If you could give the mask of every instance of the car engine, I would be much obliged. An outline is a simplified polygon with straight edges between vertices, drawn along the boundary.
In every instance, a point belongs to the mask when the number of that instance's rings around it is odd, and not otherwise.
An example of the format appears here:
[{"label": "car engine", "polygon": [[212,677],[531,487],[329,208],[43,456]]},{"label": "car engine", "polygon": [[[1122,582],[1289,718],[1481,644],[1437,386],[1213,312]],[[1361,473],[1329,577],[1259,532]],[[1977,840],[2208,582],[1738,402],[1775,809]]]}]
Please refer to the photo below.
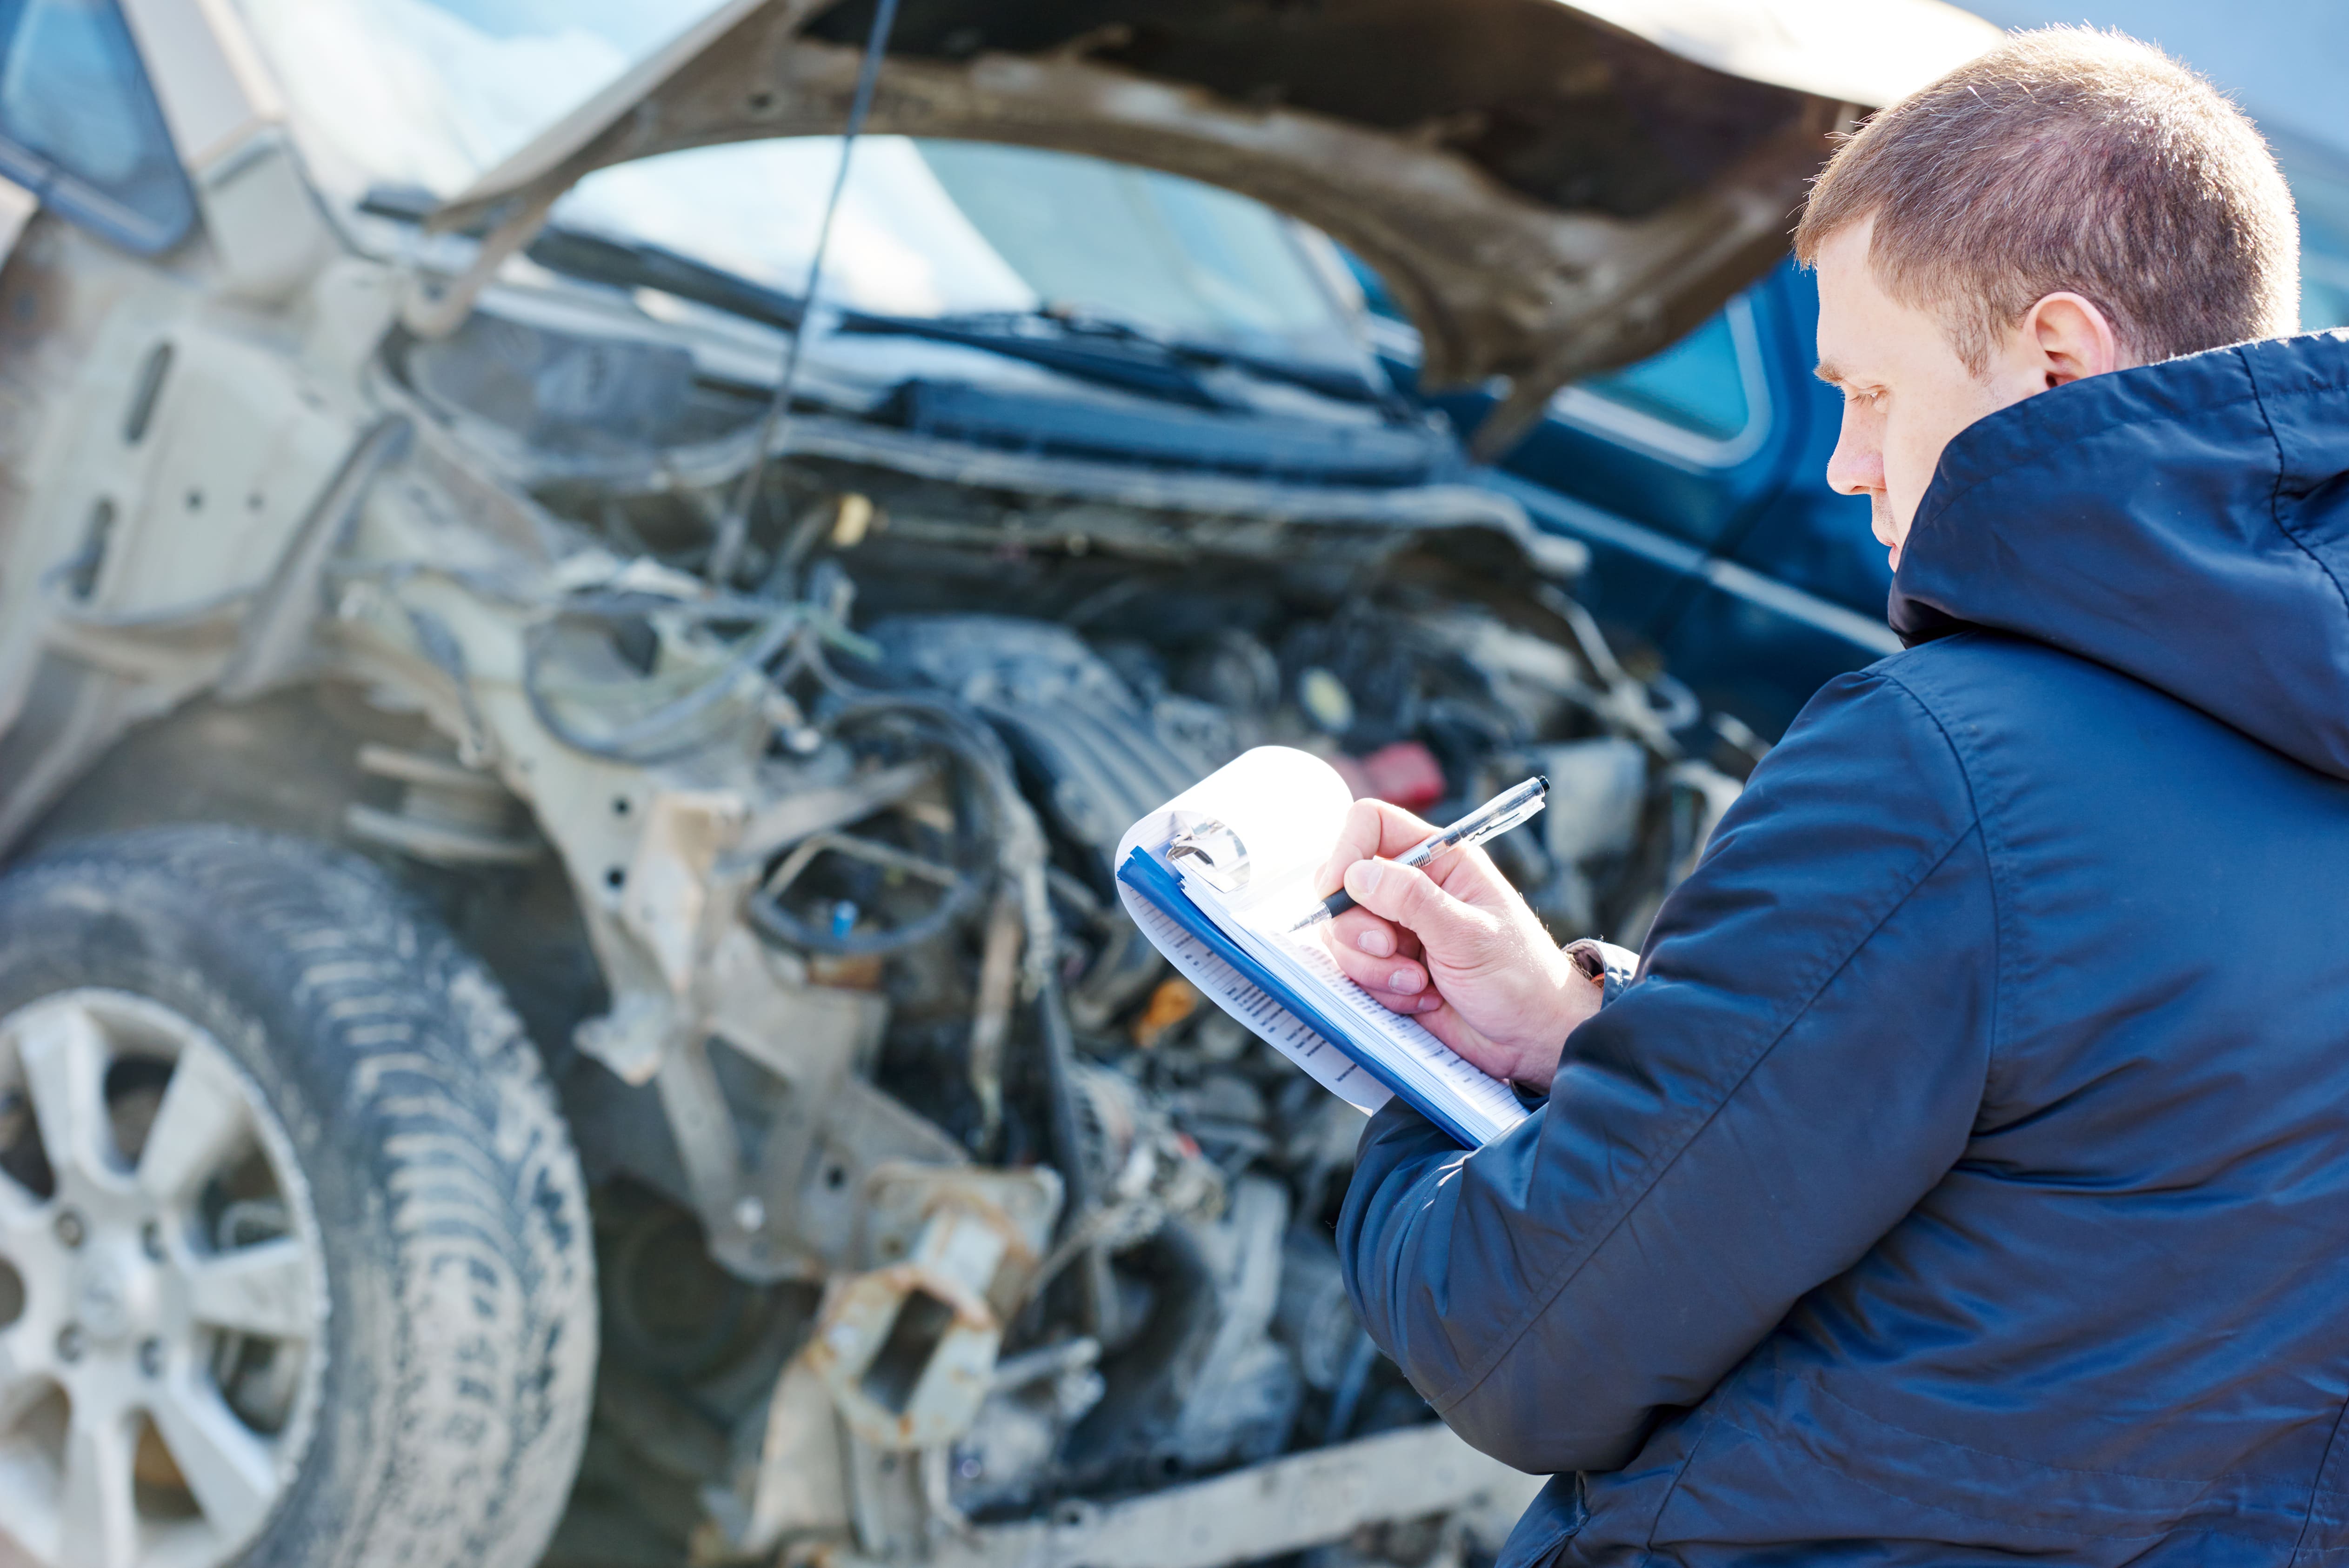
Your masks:
[{"label": "car engine", "polygon": [[[1663,675],[1628,672],[1571,593],[1571,547],[1537,539],[1499,499],[1459,484],[1425,487],[1404,516],[1374,491],[1325,492],[1302,507],[1294,488],[1128,470],[1112,480],[1056,453],[969,453],[959,471],[918,460],[893,432],[812,414],[795,427],[804,450],[768,470],[731,593],[704,590],[712,537],[743,468],[722,399],[663,352],[596,346],[481,317],[451,339],[409,345],[403,364],[423,404],[492,454],[564,530],[571,594],[533,631],[523,679],[539,719],[571,748],[632,765],[672,765],[750,727],[768,738],[745,762],[771,814],[801,815],[752,848],[744,922],[809,983],[869,999],[874,1019],[854,1068],[979,1167],[1059,1172],[1065,1220],[1013,1305],[983,1393],[927,1451],[927,1503],[969,1522],[1017,1518],[1070,1499],[1121,1494],[1433,1418],[1352,1319],[1330,1235],[1361,1120],[1175,976],[1120,910],[1111,857],[1130,822],[1250,746],[1294,745],[1327,757],[1356,788],[1441,820],[1530,773],[1550,778],[1552,809],[1494,851],[1556,934],[1633,940],[1694,857],[1755,748]],[[632,1260],[691,1256],[690,1216],[639,1193],[606,1257],[607,1338],[704,1441],[726,1431],[739,1483],[709,1502],[738,1540],[762,1540],[750,1445],[774,1441],[766,1390],[822,1307],[806,1288],[712,1270],[698,1294]],[[637,1398],[619,1441],[661,1455]],[[728,1088],[739,1117],[764,1093],[737,1061]],[[692,1447],[667,1461],[680,1484],[711,1458]]]}]

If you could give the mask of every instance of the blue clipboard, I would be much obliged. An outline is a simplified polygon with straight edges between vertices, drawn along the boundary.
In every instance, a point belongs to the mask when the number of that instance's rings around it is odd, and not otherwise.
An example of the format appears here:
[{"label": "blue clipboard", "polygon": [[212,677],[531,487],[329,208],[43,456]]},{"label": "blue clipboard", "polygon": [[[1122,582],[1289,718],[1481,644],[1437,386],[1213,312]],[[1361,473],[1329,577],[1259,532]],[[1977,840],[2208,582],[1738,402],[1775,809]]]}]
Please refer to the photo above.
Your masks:
[{"label": "blue clipboard", "polygon": [[1160,860],[1139,848],[1131,851],[1118,872],[1118,879],[1205,945],[1286,1010],[1315,1030],[1351,1061],[1447,1133],[1462,1147],[1472,1150],[1480,1147],[1478,1140],[1443,1109],[1426,1102],[1360,1049],[1322,1006],[1287,987],[1235,943],[1183,892],[1179,880]]}]

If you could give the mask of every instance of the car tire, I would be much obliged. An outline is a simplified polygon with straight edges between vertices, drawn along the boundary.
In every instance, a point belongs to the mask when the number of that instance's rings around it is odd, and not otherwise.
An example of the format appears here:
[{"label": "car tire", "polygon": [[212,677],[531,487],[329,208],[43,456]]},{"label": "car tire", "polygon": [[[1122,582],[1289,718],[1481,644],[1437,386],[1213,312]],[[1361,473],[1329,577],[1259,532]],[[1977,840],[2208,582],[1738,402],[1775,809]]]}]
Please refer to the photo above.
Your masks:
[{"label": "car tire", "polygon": [[66,1568],[145,1568],[146,1563],[527,1568],[541,1553],[566,1500],[586,1431],[598,1335],[590,1224],[578,1161],[536,1056],[491,975],[368,864],[301,842],[226,827],[172,827],[87,840],[30,862],[0,882],[0,1554]]}]

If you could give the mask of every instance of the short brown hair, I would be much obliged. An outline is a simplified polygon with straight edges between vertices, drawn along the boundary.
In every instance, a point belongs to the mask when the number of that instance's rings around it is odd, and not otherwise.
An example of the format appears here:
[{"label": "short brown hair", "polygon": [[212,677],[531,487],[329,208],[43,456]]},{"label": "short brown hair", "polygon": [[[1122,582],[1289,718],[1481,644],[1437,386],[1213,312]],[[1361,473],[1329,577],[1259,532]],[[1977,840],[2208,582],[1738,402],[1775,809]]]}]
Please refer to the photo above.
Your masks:
[{"label": "short brown hair", "polygon": [[1986,371],[1995,340],[2048,293],[2075,291],[2102,308],[2138,363],[2296,330],[2299,290],[2297,221],[2291,194],[2267,146],[2246,117],[2204,78],[2150,46],[2116,34],[2061,26],[2022,34],[1876,115],[1842,143],[1814,184],[1794,238],[1797,259],[1811,265],[1826,237],[1873,216],[1869,266],[1889,294],[1944,317],[1953,346],[1977,376]]}]

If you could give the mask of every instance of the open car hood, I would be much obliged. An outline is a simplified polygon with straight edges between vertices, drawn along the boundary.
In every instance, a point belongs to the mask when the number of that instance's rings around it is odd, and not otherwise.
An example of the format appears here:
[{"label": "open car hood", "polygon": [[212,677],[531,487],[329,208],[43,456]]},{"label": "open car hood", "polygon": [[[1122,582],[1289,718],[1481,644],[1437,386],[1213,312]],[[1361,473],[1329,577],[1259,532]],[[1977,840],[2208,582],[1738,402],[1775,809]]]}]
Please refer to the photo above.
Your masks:
[{"label": "open car hood", "polygon": [[[1525,428],[1566,381],[1649,355],[1692,327],[1783,254],[1794,211],[1837,129],[1993,45],[1997,29],[1937,0],[904,0],[866,127],[869,132],[1009,143],[1085,153],[1168,171],[1241,192],[1322,229],[1374,266],[1423,335],[1423,381],[1433,389],[1506,377],[1512,386],[1476,443],[1488,454]],[[843,125],[874,0],[730,0],[437,211],[435,227],[492,221],[511,242],[525,236],[562,192],[594,169],[683,149],[753,139],[838,133]]]}]

